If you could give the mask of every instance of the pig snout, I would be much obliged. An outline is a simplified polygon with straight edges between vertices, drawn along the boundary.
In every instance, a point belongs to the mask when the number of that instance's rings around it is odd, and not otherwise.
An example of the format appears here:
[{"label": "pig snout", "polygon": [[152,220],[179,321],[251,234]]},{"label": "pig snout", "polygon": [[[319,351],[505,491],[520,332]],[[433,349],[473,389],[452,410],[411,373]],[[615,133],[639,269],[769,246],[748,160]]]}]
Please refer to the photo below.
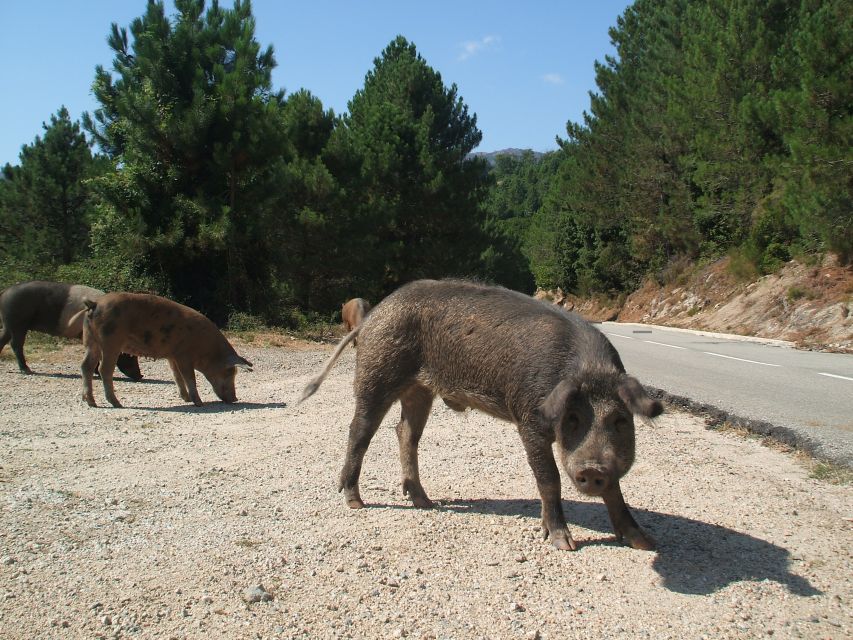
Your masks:
[{"label": "pig snout", "polygon": [[574,473],[572,478],[578,490],[586,495],[593,496],[601,495],[610,485],[610,475],[597,466],[585,465]]}]

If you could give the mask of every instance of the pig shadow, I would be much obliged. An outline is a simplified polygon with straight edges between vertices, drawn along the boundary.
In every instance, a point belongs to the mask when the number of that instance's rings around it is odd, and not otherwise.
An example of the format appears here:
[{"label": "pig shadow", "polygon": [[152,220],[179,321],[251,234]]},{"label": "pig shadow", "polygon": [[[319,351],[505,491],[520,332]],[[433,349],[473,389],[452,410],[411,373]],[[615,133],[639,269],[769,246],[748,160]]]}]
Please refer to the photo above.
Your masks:
[{"label": "pig shadow", "polygon": [[[143,377],[141,380],[135,381],[121,374],[114,376],[114,383],[148,384],[175,385],[174,380],[163,380]],[[47,373],[35,371],[28,375],[35,377],[41,377],[61,379],[72,379],[80,381],[81,377],[81,373]],[[99,381],[100,376],[95,374],[92,380]]]},{"label": "pig shadow", "polygon": [[225,413],[246,410],[275,409],[285,408],[289,405],[284,402],[257,403],[240,401],[233,403],[227,403],[219,401],[209,401],[198,407],[192,404],[183,404],[171,406],[133,406],[125,405],[123,409],[142,410],[160,412],[164,412],[198,414],[206,414]]},{"label": "pig shadow", "polygon": [[[729,528],[671,514],[632,508],[632,512],[639,523],[658,543],[652,567],[661,577],[665,588],[682,594],[701,595],[711,594],[736,582],[769,580],[785,585],[792,594],[805,597],[822,594],[808,580],[789,571],[792,556],[786,549],[747,534]],[[538,522],[540,518],[540,502],[536,500],[456,500],[442,501],[438,508],[464,513],[519,516],[528,517]],[[605,506],[601,503],[563,501],[570,531],[573,525],[605,533],[612,533],[612,527]],[[601,541],[578,541],[579,547],[597,545],[618,545],[614,537]]]}]

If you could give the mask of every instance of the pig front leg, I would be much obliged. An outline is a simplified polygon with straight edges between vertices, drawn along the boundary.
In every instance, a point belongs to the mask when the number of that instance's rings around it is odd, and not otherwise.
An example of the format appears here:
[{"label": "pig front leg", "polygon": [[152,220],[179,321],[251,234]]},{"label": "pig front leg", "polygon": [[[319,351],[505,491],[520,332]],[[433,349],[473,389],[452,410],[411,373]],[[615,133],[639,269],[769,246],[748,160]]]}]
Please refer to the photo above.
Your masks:
[{"label": "pig front leg", "polygon": [[176,362],[179,372],[183,379],[188,396],[188,400],[193,402],[194,406],[202,406],[203,404],[197,390],[194,365],[190,362]]},{"label": "pig front leg", "polygon": [[181,373],[176,361],[169,358],[168,362],[179,391],[180,397],[186,402],[192,401],[185,384],[183,376]]},{"label": "pig front leg", "polygon": [[26,374],[33,374],[26,362],[23,347],[27,332],[26,330],[21,332],[14,332],[11,337],[11,347],[16,357],[20,372]]},{"label": "pig front leg", "polygon": [[633,549],[648,550],[655,550],[655,541],[639,527],[630,512],[624,500],[618,480],[602,494],[606,506],[618,541],[626,541]]},{"label": "pig front leg", "polygon": [[556,548],[562,550],[576,550],[577,546],[568,529],[561,503],[561,492],[559,471],[553,456],[551,445],[548,441],[528,437],[523,439],[528,460],[534,475],[541,498],[542,506],[541,514],[542,518],[543,538],[547,540],[550,535],[552,545]]}]

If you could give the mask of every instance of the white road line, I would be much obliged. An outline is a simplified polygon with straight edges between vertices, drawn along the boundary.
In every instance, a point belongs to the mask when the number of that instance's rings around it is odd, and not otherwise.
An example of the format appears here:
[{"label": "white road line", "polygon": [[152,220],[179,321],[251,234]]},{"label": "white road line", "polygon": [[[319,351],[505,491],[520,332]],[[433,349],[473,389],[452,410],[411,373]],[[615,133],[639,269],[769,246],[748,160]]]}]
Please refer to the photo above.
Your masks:
[{"label": "white road line", "polygon": [[633,340],[637,339],[633,337],[620,334],[617,333],[607,332],[608,335]]},{"label": "white road line", "polygon": [[819,375],[835,378],[846,380],[853,381],[853,378],[845,376],[833,374],[828,373],[818,372],[818,376]]},{"label": "white road line", "polygon": [[703,353],[714,356],[729,359],[751,363],[756,364],[767,366],[777,367],[781,367],[781,365],[762,362],[740,358],[711,352],[703,352]]},{"label": "white road line", "polygon": [[673,345],[654,341],[648,340],[644,340],[644,342],[677,349],[685,350],[686,348],[681,346]]}]

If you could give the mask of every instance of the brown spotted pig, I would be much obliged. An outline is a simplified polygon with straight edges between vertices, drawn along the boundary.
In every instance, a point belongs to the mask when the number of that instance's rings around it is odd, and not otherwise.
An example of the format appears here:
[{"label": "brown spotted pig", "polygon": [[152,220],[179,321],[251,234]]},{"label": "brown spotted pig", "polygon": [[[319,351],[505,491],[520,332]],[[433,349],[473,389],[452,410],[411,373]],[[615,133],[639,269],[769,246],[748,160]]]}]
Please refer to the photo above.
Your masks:
[{"label": "brown spotted pig", "polygon": [[202,314],[188,307],[156,295],[125,293],[109,293],[95,300],[84,300],[87,310],[84,315],[83,336],[86,355],[81,367],[83,378],[83,399],[91,406],[96,406],[92,390],[92,374],[98,362],[107,400],[115,407],[121,406],[114,393],[112,376],[118,355],[122,351],[140,356],[167,359],[173,373],[181,398],[198,406],[203,405],[196,387],[195,370],[199,371],[207,378],[219,399],[229,403],[236,402],[235,383],[236,367],[251,370],[252,364],[238,354],[214,324]]},{"label": "brown spotted pig", "polygon": [[[370,310],[371,306],[364,298],[354,298],[343,304],[341,314],[344,327],[347,332],[351,331],[359,326]],[[354,338],[352,343],[354,347],[357,346],[357,338]]]},{"label": "brown spotted pig", "polygon": [[322,372],[304,389],[302,401],[316,391],[347,344],[358,335],[360,339],[354,384],[355,406],[339,487],[351,508],[364,507],[358,487],[362,462],[372,437],[394,401],[400,400],[402,412],[397,428],[403,490],[418,508],[432,506],[419,478],[417,448],[435,396],[439,396],[453,409],[473,408],[516,424],[541,497],[543,533],[559,549],[577,549],[568,530],[561,503],[560,476],[552,448],[555,443],[563,469],[580,493],[604,499],[616,536],[638,549],[653,549],[653,541],[639,528],[624,501],[619,482],[635,460],[634,414],[651,417],[661,414],[663,405],[650,398],[637,380],[627,375],[615,349],[599,331],[578,316],[511,290],[463,281],[421,280],[405,285],[379,303],[361,325],[343,339]]}]

